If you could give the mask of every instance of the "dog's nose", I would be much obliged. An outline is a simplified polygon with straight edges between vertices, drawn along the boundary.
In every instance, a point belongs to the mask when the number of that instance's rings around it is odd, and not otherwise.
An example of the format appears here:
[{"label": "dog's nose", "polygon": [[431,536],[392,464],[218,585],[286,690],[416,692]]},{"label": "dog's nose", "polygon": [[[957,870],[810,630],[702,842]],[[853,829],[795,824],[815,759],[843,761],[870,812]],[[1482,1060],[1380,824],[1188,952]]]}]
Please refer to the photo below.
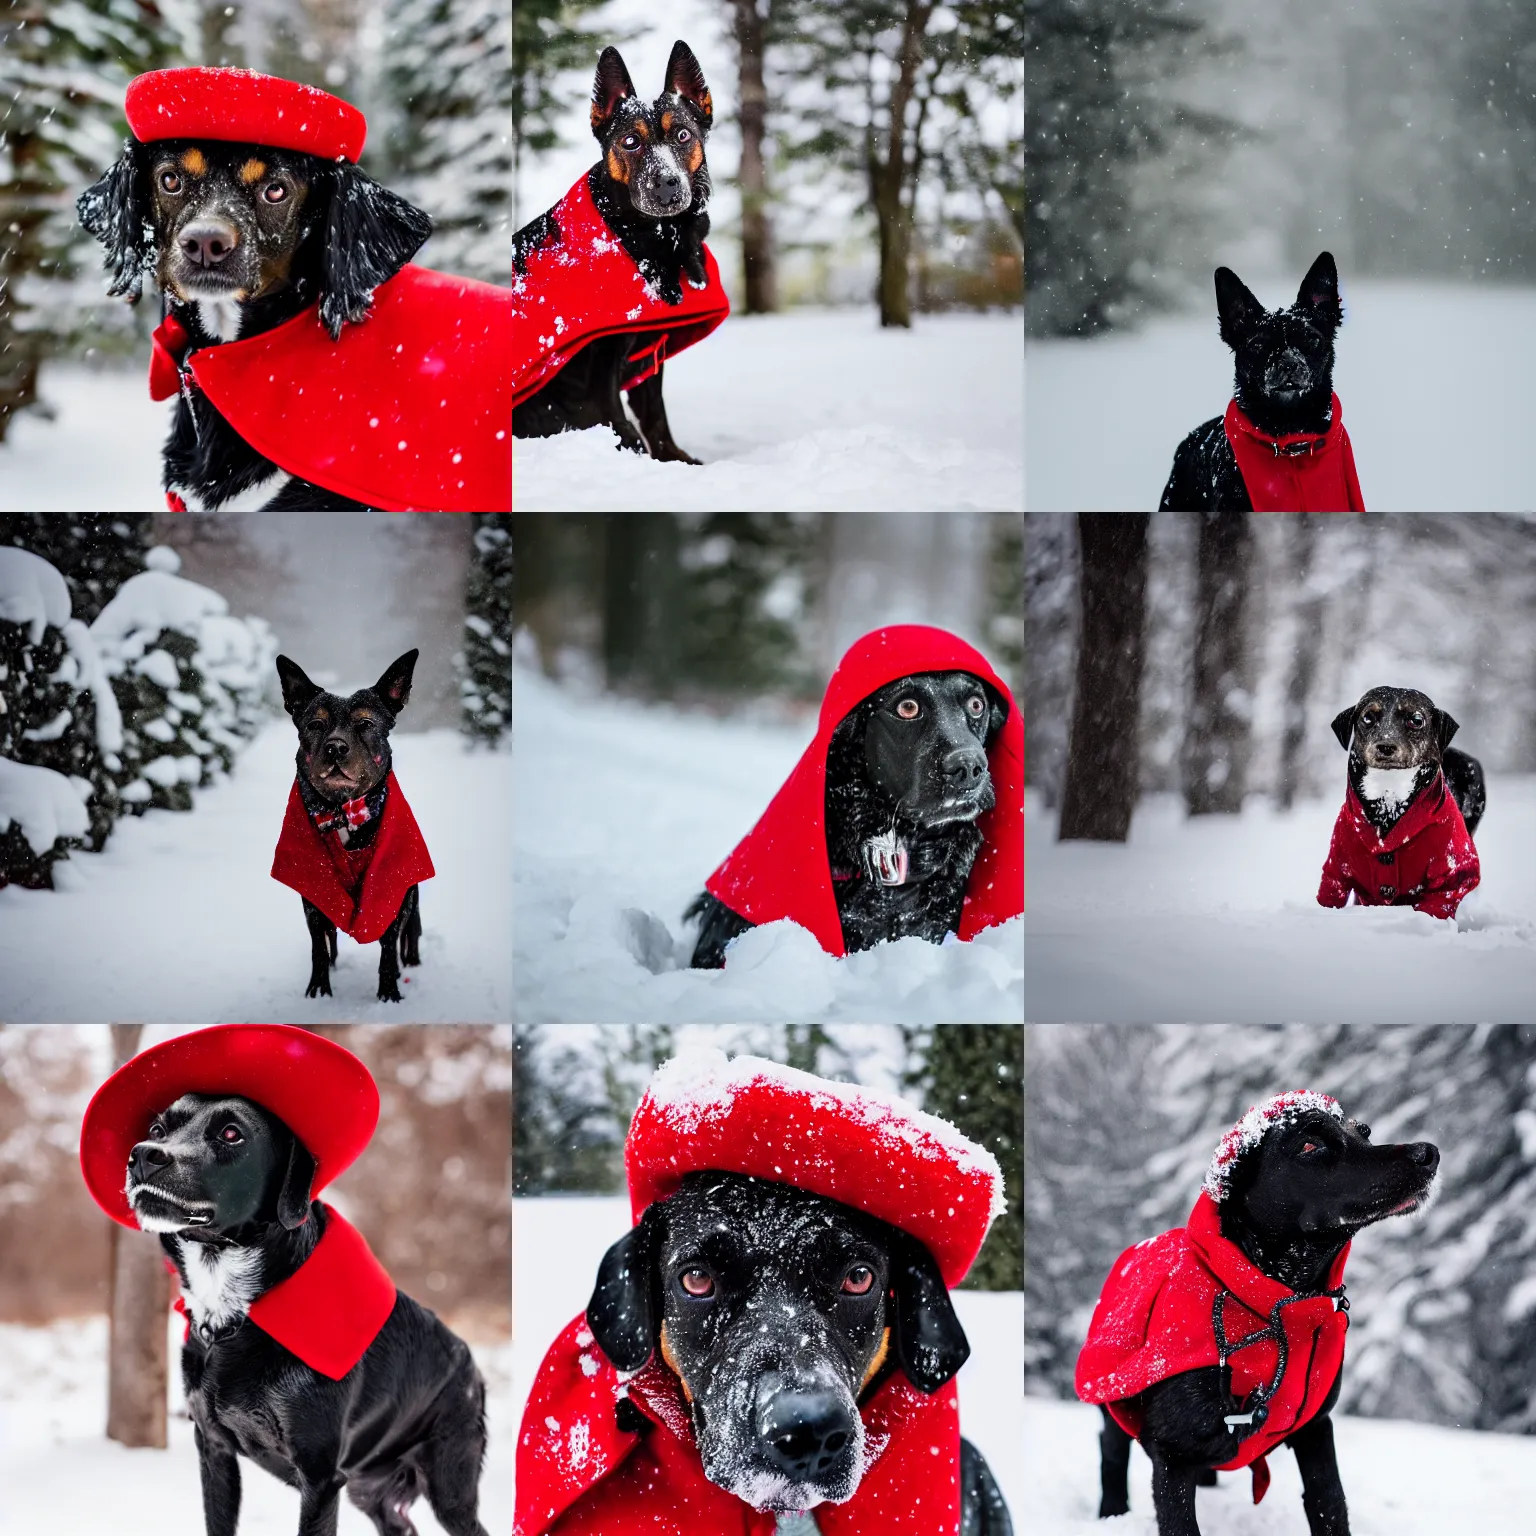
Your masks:
[{"label": "dog's nose", "polygon": [[1440,1155],[1436,1146],[1425,1141],[1408,1145],[1407,1149],[1410,1160],[1415,1164],[1433,1171],[1438,1165]]},{"label": "dog's nose", "polygon": [[954,792],[966,792],[976,787],[986,775],[988,766],[985,753],[977,747],[962,747],[951,752],[943,759],[942,770],[946,787]]},{"label": "dog's nose", "polygon": [[238,243],[238,231],[230,224],[220,221],[210,220],[187,225],[178,235],[178,244],[185,257],[193,264],[204,267],[219,266],[232,252]]},{"label": "dog's nose", "polygon": [[345,740],[333,737],[326,740],[323,750],[326,757],[333,763],[339,763],[346,758],[348,751],[348,746]]},{"label": "dog's nose", "polygon": [[157,1168],[170,1164],[172,1160],[171,1155],[162,1148],[152,1143],[139,1143],[132,1148],[129,1160],[129,1170],[136,1178],[146,1178]]},{"label": "dog's nose", "polygon": [[772,1461],[790,1478],[802,1482],[829,1474],[840,1460],[852,1439],[853,1428],[848,1408],[841,1398],[825,1390],[785,1390],[772,1395],[758,1413],[758,1433]]}]

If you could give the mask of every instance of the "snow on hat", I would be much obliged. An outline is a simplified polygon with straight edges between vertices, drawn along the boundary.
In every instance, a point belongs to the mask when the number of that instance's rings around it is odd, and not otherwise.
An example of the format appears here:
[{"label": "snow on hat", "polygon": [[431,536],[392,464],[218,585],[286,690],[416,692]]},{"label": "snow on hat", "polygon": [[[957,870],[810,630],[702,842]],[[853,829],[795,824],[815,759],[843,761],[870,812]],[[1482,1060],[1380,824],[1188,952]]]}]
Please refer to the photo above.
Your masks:
[{"label": "snow on hat", "polygon": [[193,138],[256,144],[356,162],[362,153],[367,131],[365,116],[358,108],[318,88],[245,69],[201,66],[158,70],[137,76],[127,87],[124,112],[134,136],[143,143],[175,138]]},{"label": "snow on hat", "polygon": [[910,1234],[928,1247],[949,1287],[958,1284],[972,1265],[993,1219],[1005,1210],[1003,1176],[994,1156],[943,1120],[922,1112],[901,1099],[868,1088],[835,1082],[745,1054],[728,1061],[722,1050],[683,1051],[656,1071],[633,1117],[624,1151],[634,1220],[638,1221],[649,1205],[674,1193],[687,1173],[708,1170],[732,1172],[783,1183],[853,1206]]},{"label": "snow on hat", "polygon": [[344,1048],[303,1028],[279,1024],[228,1024],[201,1029],[167,1039],[133,1057],[98,1089],[86,1110],[81,1129],[80,1156],[83,1177],[97,1205],[121,1225],[138,1230],[125,1194],[125,1172],[132,1147],[145,1138],[153,1116],[185,1093],[237,1095],[257,1103],[284,1122],[315,1160],[314,1195],[340,1175],[366,1147],[376,1126],[380,1107],[378,1088],[363,1061]]},{"label": "snow on hat", "polygon": [[1223,1137],[1214,1154],[1203,1182],[1204,1191],[1218,1204],[1229,1194],[1229,1181],[1232,1170],[1243,1155],[1257,1146],[1272,1127],[1290,1122],[1310,1111],[1321,1111],[1341,1121],[1344,1117],[1341,1105],[1329,1095],[1310,1090],[1290,1090],[1278,1094],[1262,1104],[1251,1107]]}]

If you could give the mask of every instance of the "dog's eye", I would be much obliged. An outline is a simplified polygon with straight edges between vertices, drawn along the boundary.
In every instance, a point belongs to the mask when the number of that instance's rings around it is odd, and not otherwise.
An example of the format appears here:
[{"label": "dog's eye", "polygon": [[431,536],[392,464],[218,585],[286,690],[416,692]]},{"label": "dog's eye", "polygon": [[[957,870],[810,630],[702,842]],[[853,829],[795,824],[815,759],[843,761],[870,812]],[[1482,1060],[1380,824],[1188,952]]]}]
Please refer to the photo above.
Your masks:
[{"label": "dog's eye", "polygon": [[857,1296],[868,1294],[874,1283],[874,1273],[867,1265],[858,1265],[850,1271],[843,1281],[841,1288],[844,1293]]},{"label": "dog's eye", "polygon": [[897,703],[896,712],[900,718],[907,720],[916,719],[920,713],[920,707],[917,700],[910,698],[904,698]]},{"label": "dog's eye", "polygon": [[684,128],[676,130],[676,141],[680,144],[685,144],[690,142],[692,136],[690,131]]},{"label": "dog's eye", "polygon": [[149,1131],[149,1139],[153,1141],[158,1141],[163,1140],[166,1133],[163,1124],[157,1121],[150,1126]]},{"label": "dog's eye", "polygon": [[632,133],[625,136],[620,142],[622,148],[629,150],[633,150],[638,147],[640,140],[637,134]]},{"label": "dog's eye", "polygon": [[986,710],[985,700],[980,695],[973,695],[967,700],[966,709],[973,718],[980,718]]},{"label": "dog's eye", "polygon": [[174,195],[179,193],[182,189],[182,180],[175,172],[167,170],[161,173],[159,179],[160,186],[166,193]]},{"label": "dog's eye", "polygon": [[1423,714],[1416,711],[1409,719],[1408,724],[1410,729],[1416,730],[1422,729],[1426,722]]},{"label": "dog's eye", "polygon": [[270,204],[279,204],[287,197],[287,189],[279,182],[271,182],[263,190],[263,199]]},{"label": "dog's eye", "polygon": [[1299,1148],[1299,1155],[1305,1156],[1323,1150],[1320,1144],[1307,1141]]},{"label": "dog's eye", "polygon": [[680,1275],[680,1284],[687,1295],[696,1298],[709,1297],[714,1291],[714,1281],[707,1273],[699,1269],[690,1269]]},{"label": "dog's eye", "polygon": [[241,1143],[245,1138],[239,1126],[233,1123],[229,1123],[224,1126],[219,1133],[219,1139],[226,1145],[236,1145]]}]

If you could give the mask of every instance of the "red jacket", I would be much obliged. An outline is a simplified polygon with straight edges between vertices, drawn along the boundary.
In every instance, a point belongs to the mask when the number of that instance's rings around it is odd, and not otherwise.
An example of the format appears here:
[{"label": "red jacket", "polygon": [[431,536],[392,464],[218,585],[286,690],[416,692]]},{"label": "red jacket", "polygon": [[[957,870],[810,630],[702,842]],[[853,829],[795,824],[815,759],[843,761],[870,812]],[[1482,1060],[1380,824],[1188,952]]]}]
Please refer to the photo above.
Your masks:
[{"label": "red jacket", "polygon": [[1259,431],[1234,400],[1229,403],[1223,424],[1255,511],[1365,511],[1349,437],[1343,425],[1340,401],[1335,393],[1331,398],[1330,423],[1326,433],[1291,433],[1274,437]]},{"label": "red jacket", "polygon": [[926,626],[895,625],[866,634],[846,652],[829,682],[821,706],[816,736],[756,824],[706,882],[709,892],[756,926],[788,917],[813,933],[825,951],[839,957],[846,952],[835,898],[825,834],[825,782],[827,749],[837,725],[863,699],[887,683],[915,672],[962,670],[980,677],[1000,693],[1008,707],[1008,718],[987,754],[997,804],[976,823],[985,840],[971,870],[958,935],[963,940],[1023,912],[1023,721],[1009,689],[980,653],[951,632]]},{"label": "red jacket", "polygon": [[247,443],[286,472],[347,497],[390,511],[509,511],[511,506],[510,371],[512,292],[505,288],[408,265],[377,289],[369,316],[332,340],[313,306],[267,333],[187,351],[188,335],[173,314],[155,332],[150,371],[151,398],[168,400],[185,385],[195,385]]},{"label": "red jacket", "polygon": [[[541,1363],[523,1416],[517,1448],[514,1536],[751,1536],[773,1536],[777,1516],[751,1507],[705,1478],[685,1402],[672,1373],[655,1359],[626,1383],[596,1344],[582,1315],[565,1328]],[[959,1405],[953,1379],[931,1397],[922,1395],[897,1370],[860,1408],[870,1463],[853,1497],[842,1505],[818,1505],[814,1515],[825,1536],[959,1536]],[[644,1436],[619,1429],[614,1409],[623,1397],[655,1426]]]},{"label": "red jacket", "polygon": [[[1220,1230],[1219,1206],[1202,1192],[1185,1228],[1169,1231],[1131,1247],[1118,1258],[1103,1286],[1076,1369],[1076,1391],[1082,1401],[1103,1405],[1130,1435],[1140,1436],[1140,1406],[1126,1400],[1175,1375],[1224,1363],[1216,1332],[1217,1307],[1228,1346],[1232,1393],[1241,1413],[1263,1403],[1263,1424],[1243,1427],[1233,1437],[1234,1453],[1221,1469],[1254,1468],[1254,1501],[1261,1499],[1270,1479],[1263,1457],[1317,1414],[1332,1388],[1342,1364],[1348,1315],[1329,1294],[1301,1297],[1262,1273]],[[1342,1294],[1347,1244],[1327,1275],[1327,1291]],[[1281,1334],[1286,1345],[1283,1361],[1278,1344]]]},{"label": "red jacket", "polygon": [[354,852],[341,845],[337,831],[319,832],[305,809],[296,781],[291,791],[270,875],[311,901],[340,929],[362,944],[378,940],[394,920],[409,887],[434,876],[435,870],[418,826],[391,771],[379,830],[369,847]]},{"label": "red jacket", "polygon": [[1343,908],[1352,890],[1361,905],[1410,905],[1435,917],[1453,919],[1460,903],[1480,881],[1480,861],[1459,809],[1440,773],[1422,790],[1383,839],[1369,820],[1351,782],[1337,819],[1317,895],[1319,905]]},{"label": "red jacket", "polygon": [[663,362],[707,336],[727,317],[730,308],[712,252],[702,249],[707,281],[700,289],[683,276],[681,303],[670,305],[649,284],[593,203],[585,174],[550,212],[560,234],[529,254],[524,274],[513,271],[511,340],[512,404],[520,403],[552,379],[583,344],[607,335],[661,331],[661,336],[644,354],[633,358],[622,387],[629,390],[656,372]]}]

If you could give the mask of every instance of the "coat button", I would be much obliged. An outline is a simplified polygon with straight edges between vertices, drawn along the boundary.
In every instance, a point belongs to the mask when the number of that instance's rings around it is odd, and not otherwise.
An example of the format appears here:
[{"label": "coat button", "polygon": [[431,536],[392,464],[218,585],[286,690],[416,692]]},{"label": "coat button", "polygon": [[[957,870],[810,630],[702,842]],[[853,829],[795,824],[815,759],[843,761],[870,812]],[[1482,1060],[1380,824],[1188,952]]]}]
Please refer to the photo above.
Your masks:
[{"label": "coat button", "polygon": [[1384,885],[1379,888],[1379,895],[1385,900],[1390,901],[1396,896],[1396,887],[1391,885]]}]

